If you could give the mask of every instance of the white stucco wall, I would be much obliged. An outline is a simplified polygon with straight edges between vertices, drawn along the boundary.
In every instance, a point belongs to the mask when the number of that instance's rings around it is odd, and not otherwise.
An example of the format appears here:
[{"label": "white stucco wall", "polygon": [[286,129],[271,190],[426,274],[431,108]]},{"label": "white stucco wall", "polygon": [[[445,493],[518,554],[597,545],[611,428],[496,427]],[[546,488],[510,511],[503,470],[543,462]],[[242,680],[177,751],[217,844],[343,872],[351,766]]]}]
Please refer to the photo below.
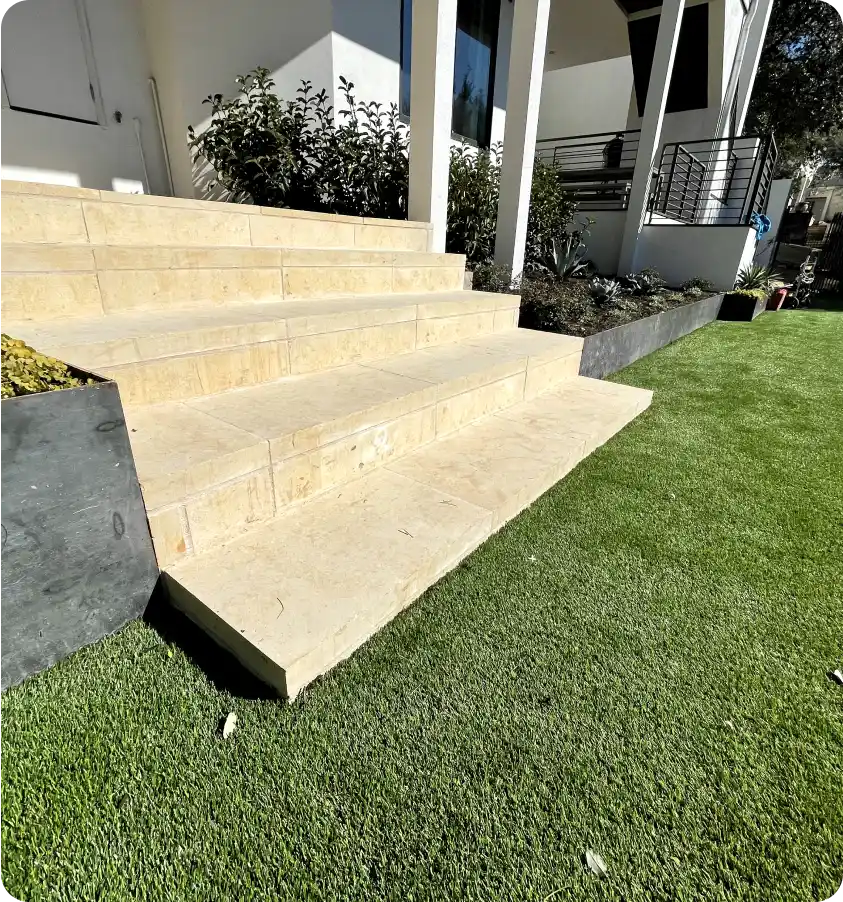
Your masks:
[{"label": "white stucco wall", "polygon": [[625,129],[633,80],[631,57],[627,56],[561,69],[545,71],[539,118],[538,139],[592,134]]},{"label": "white stucco wall", "polygon": [[678,286],[689,278],[699,277],[711,281],[718,290],[730,290],[740,269],[752,262],[756,249],[756,234],[754,230],[741,226],[645,225],[642,232],[637,260],[639,269],[651,267],[657,269],[671,286]]},{"label": "white stucco wall", "polygon": [[[91,42],[105,115],[104,125],[81,123],[6,109],[2,111],[2,177],[112,190],[145,191],[141,158],[133,122],[134,117],[140,118],[144,154],[149,174],[148,190],[159,195],[168,193],[163,153],[148,82],[150,71],[137,0],[85,0],[90,28]],[[47,72],[51,61],[41,53],[43,70]],[[123,114],[119,125],[113,116],[116,110]],[[33,46],[31,53],[39,55],[39,47]]]},{"label": "white stucco wall", "polygon": [[617,274],[625,221],[627,215],[625,211],[596,211],[582,214],[595,220],[589,230],[591,234],[587,239],[588,259],[594,263],[600,275],[613,276]]},{"label": "white stucco wall", "polygon": [[186,132],[189,124],[201,129],[209,118],[208,107],[202,104],[204,98],[213,93],[235,94],[234,78],[260,65],[266,66],[272,73],[281,97],[292,98],[302,78],[310,78],[316,88],[325,88],[330,94],[334,83],[330,0],[309,0],[305,4],[292,0],[250,0],[246,4],[220,0],[141,0],[152,70],[158,82],[176,192],[182,196],[204,195],[203,185],[194,186],[194,170],[187,147]]},{"label": "white stucco wall", "polygon": [[769,266],[776,246],[777,235],[787,204],[794,180],[788,179],[779,179],[772,182],[765,213],[771,221],[771,231],[759,242],[755,262],[763,266]]}]

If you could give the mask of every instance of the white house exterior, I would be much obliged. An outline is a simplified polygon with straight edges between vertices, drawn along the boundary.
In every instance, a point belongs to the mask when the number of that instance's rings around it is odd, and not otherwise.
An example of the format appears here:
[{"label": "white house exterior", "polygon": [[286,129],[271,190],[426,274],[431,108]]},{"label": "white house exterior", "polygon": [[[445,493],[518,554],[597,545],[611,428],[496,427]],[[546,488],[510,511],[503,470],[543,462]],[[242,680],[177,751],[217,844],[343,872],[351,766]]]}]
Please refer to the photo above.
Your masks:
[{"label": "white house exterior", "polygon": [[[353,81],[359,99],[399,104],[411,120],[410,217],[433,222],[435,247],[444,248],[448,145],[456,137],[504,146],[497,257],[521,269],[534,148],[553,151],[553,139],[594,134],[592,152],[601,156],[613,132],[634,132],[638,151],[625,173],[623,208],[594,213],[593,253],[602,271],[629,271],[648,263],[665,267],[685,247],[699,247],[698,227],[717,228],[719,213],[697,199],[693,224],[651,211],[654,174],[666,143],[729,139],[741,133],[773,0],[595,0],[243,0],[25,0],[8,9],[2,25],[2,175],[6,178],[189,197],[204,197],[203,180],[195,170],[185,141],[188,124],[201,128],[208,114],[201,101],[212,92],[233,93],[235,76],[262,64],[272,71],[280,95],[291,97],[303,78],[334,96],[340,75]],[[739,145],[708,145],[702,170],[708,180],[725,172],[729,153],[750,160],[749,181],[761,149],[757,140]],[[713,247],[730,246],[726,270],[751,258],[751,235],[744,216],[730,225],[731,237],[713,239]],[[474,100],[455,111],[455,94],[462,85]],[[715,267],[716,282],[727,280]]]}]

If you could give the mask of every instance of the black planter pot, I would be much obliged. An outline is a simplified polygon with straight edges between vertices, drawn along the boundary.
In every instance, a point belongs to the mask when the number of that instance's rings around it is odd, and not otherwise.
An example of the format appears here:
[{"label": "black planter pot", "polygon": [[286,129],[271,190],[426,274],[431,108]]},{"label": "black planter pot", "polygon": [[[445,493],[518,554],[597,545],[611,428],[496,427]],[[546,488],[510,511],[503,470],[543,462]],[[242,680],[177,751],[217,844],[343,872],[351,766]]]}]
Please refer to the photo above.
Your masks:
[{"label": "black planter pot", "polygon": [[100,381],[93,385],[2,400],[0,407],[2,414],[2,685],[3,689],[53,664],[74,651],[113,632],[144,612],[159,575],[116,382]]},{"label": "black planter pot", "polygon": [[757,299],[752,297],[735,293],[727,293],[724,297],[719,316],[720,320],[735,321],[752,321],[767,308],[768,297]]},{"label": "black planter pot", "polygon": [[715,295],[592,335],[585,338],[580,368],[580,375],[599,379],[618,371],[628,365],[716,319],[723,299],[723,295]]}]

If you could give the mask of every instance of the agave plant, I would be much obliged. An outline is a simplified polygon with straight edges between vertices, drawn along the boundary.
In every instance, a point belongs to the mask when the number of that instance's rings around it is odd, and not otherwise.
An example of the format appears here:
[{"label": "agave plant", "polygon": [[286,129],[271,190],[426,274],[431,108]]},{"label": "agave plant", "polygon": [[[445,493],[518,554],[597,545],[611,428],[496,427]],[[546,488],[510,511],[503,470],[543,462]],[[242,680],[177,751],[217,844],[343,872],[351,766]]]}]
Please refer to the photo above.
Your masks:
[{"label": "agave plant", "polygon": [[615,300],[620,296],[622,289],[620,283],[614,279],[595,277],[592,281],[590,287],[591,296],[597,304],[604,305],[610,303]]},{"label": "agave plant", "polygon": [[663,288],[665,283],[659,274],[654,270],[643,270],[642,272],[624,277],[622,281],[622,287],[632,294],[641,296],[654,294]]},{"label": "agave plant", "polygon": [[754,290],[759,289],[763,291],[769,291],[777,281],[781,281],[781,275],[766,267],[754,264],[742,268],[737,277],[735,284],[735,288],[741,290]]},{"label": "agave plant", "polygon": [[560,236],[553,238],[551,242],[551,251],[545,259],[545,264],[549,270],[561,279],[570,278],[586,270],[588,265],[585,259],[587,252],[587,247],[583,239],[590,234],[588,227],[593,221],[589,220],[581,224],[581,228],[565,232]]}]

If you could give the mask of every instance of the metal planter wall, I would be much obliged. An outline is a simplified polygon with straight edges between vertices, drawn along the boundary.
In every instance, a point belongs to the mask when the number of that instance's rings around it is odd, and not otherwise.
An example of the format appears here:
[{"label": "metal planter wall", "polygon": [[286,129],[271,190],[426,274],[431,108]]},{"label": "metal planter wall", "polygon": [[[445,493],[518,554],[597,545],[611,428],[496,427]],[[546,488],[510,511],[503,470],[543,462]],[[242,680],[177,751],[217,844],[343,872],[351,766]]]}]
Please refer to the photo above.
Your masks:
[{"label": "metal planter wall", "polygon": [[144,612],[159,575],[118,390],[115,382],[100,382],[94,385],[2,400],[2,415],[2,685],[3,689],[51,665],[80,648],[115,631]]},{"label": "metal planter wall", "polygon": [[580,375],[599,379],[616,372],[639,359],[715,320],[718,316],[723,298],[722,294],[709,297],[586,337],[584,343],[580,371]]}]

